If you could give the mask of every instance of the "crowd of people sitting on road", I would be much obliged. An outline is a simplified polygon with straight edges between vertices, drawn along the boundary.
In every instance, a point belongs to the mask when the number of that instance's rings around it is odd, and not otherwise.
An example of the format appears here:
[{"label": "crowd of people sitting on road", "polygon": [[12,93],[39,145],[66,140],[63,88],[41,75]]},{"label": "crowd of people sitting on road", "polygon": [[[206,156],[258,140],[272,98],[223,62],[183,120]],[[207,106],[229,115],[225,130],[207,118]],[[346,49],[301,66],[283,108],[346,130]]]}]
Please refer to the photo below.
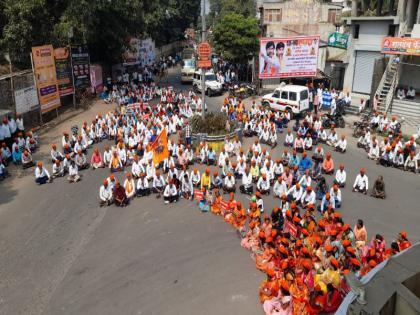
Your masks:
[{"label": "crowd of people sitting on road", "polygon": [[9,172],[7,168],[10,164],[12,164],[18,167],[25,169],[29,168],[35,165],[32,156],[38,147],[38,136],[31,130],[25,131],[22,117],[19,115],[14,116],[10,115],[8,117],[4,117],[0,129],[0,181],[10,176]]},{"label": "crowd of people sitting on road", "polygon": [[[379,164],[386,167],[393,167],[416,173],[420,173],[420,152],[417,152],[416,136],[411,136],[409,140],[404,140],[400,131],[400,124],[394,115],[390,120],[385,113],[385,115],[380,115],[379,113],[375,113],[371,119],[367,128],[359,138],[357,143],[358,147],[365,149],[368,158],[374,160]],[[382,140],[378,139],[377,134],[371,134],[375,131],[386,135]]]},{"label": "crowd of people sitting on road", "polygon": [[[250,251],[258,269],[267,275],[260,288],[259,295],[266,314],[315,314],[336,312],[348,288],[343,276],[351,271],[362,277],[384,260],[411,246],[406,233],[402,230],[388,248],[383,235],[376,234],[369,243],[366,228],[362,220],[358,220],[353,229],[345,222],[339,210],[343,204],[342,190],[348,183],[348,175],[344,164],[336,162],[333,154],[345,154],[347,147],[346,136],[338,134],[334,127],[327,130],[321,124],[320,113],[312,115],[308,113],[301,123],[297,122],[289,128],[291,118],[288,112],[274,112],[255,103],[247,110],[241,99],[227,98],[221,108],[228,118],[227,125],[241,123],[244,131],[233,138],[228,137],[218,154],[212,144],[202,141],[193,146],[191,128],[188,120],[192,115],[202,113],[199,99],[192,93],[185,95],[170,88],[159,87],[152,83],[133,82],[114,85],[106,100],[117,104],[118,108],[103,115],[99,114],[89,123],[85,121],[79,129],[76,125],[70,132],[63,132],[61,144],[51,144],[52,173],[41,161],[35,167],[35,182],[45,184],[55,178],[67,176],[68,181],[74,183],[81,179],[80,170],[106,168],[110,171],[99,189],[99,206],[115,205],[125,207],[136,198],[144,198],[152,194],[166,204],[175,203],[182,199],[198,201],[198,207],[204,212],[208,211],[220,216],[237,230],[241,238],[241,245]],[[367,194],[370,187],[365,169],[360,169],[352,185],[353,191]],[[381,175],[374,183],[371,192],[374,197],[385,198],[385,184]],[[263,201],[269,194],[275,198],[277,206],[270,211]],[[273,150],[280,142],[286,146],[280,156],[274,157]],[[244,206],[237,199],[238,194],[249,195],[250,203]],[[244,147],[242,136],[252,138],[252,145]],[[31,153],[30,140],[25,139],[25,148]],[[116,177],[125,171],[124,180],[120,182]],[[105,142],[104,151],[100,151],[98,143]],[[288,130],[280,141],[279,134],[284,130]],[[94,150],[88,158],[88,149]],[[157,98],[157,104],[151,104]]]}]

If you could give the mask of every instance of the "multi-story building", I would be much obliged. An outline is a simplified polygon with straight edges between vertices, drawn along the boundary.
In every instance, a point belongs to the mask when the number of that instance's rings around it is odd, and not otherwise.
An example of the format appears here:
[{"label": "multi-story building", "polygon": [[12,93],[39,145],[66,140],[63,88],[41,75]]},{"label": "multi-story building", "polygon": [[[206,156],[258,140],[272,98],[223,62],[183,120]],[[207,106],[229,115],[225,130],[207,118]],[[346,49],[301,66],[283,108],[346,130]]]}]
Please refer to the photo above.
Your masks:
[{"label": "multi-story building", "polygon": [[376,7],[371,9],[367,8],[363,10],[357,8],[357,2],[354,2],[351,16],[343,18],[350,32],[350,45],[347,52],[346,69],[344,83],[344,89],[351,92],[355,96],[372,99],[377,94],[379,98],[379,109],[384,112],[394,113],[406,117],[420,118],[420,100],[417,96],[412,100],[398,99],[395,94],[396,89],[403,89],[407,91],[409,87],[413,87],[416,91],[420,93],[420,52],[403,52],[399,55],[391,54],[381,49],[386,37],[394,37],[402,43],[407,42],[410,38],[420,38],[420,11],[419,0],[400,0],[395,2],[389,1],[389,7],[384,8]]},{"label": "multi-story building", "polygon": [[313,0],[258,0],[257,4],[262,22],[264,37],[271,37],[301,36],[310,35],[320,35],[320,47],[318,57],[318,69],[324,72],[331,77],[333,84],[338,88],[342,87],[344,75],[344,69],[341,65],[345,59],[345,50],[326,46],[329,34],[335,31],[339,28],[343,6],[343,1],[332,1],[328,2]]}]

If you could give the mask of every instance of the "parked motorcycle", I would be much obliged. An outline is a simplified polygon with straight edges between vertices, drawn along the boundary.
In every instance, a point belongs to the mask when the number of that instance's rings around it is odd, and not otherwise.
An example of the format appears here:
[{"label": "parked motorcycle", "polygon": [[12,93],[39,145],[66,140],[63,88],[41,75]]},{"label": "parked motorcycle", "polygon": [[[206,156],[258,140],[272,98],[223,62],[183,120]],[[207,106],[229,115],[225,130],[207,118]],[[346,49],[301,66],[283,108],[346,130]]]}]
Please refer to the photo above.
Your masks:
[{"label": "parked motorcycle", "polygon": [[232,96],[236,97],[240,97],[244,99],[257,94],[257,90],[255,85],[250,83],[239,83],[241,84],[236,84],[230,87],[229,90],[229,95]]},{"label": "parked motorcycle", "polygon": [[321,119],[322,123],[322,126],[327,129],[332,127],[333,125],[338,128],[343,128],[345,127],[345,123],[344,119],[341,114],[336,113],[336,114],[333,115],[329,114],[324,115]]}]

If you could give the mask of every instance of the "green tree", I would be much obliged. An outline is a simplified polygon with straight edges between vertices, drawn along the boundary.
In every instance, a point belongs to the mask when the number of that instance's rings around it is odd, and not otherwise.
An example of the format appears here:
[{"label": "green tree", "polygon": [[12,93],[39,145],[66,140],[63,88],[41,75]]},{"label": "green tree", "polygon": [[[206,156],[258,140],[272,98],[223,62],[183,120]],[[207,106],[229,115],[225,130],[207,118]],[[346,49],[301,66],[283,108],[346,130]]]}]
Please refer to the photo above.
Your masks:
[{"label": "green tree", "polygon": [[218,53],[226,59],[237,62],[245,62],[258,51],[259,45],[258,36],[260,32],[258,21],[256,18],[250,17],[244,17],[243,15],[235,13],[231,13],[222,17],[220,20],[215,26],[213,33],[213,44],[217,53]]},{"label": "green tree", "polygon": [[232,13],[235,13],[243,15],[246,17],[255,17],[256,12],[255,11],[255,5],[253,0],[210,0],[210,18],[222,17],[225,15]]},{"label": "green tree", "polygon": [[42,0],[0,0],[0,51],[9,51],[15,65],[29,66],[29,53],[32,46],[47,44],[51,43],[56,47],[69,44],[70,40],[69,35],[72,34],[71,44],[87,44],[90,50],[92,62],[114,63],[120,61],[125,39],[129,37],[137,37],[141,38],[150,37],[159,45],[181,38],[186,27],[196,23],[200,4],[199,0],[156,0],[152,1],[136,0]]}]

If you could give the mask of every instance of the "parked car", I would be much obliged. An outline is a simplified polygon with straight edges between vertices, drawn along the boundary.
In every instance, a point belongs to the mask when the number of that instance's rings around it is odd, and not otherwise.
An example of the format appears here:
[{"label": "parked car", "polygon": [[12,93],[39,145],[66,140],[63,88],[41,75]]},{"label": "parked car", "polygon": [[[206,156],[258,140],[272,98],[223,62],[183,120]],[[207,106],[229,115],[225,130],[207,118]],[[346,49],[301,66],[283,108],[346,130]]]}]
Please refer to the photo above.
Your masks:
[{"label": "parked car", "polygon": [[[217,81],[216,76],[212,71],[210,71],[205,73],[205,85],[204,90],[206,94],[210,97],[214,95],[221,94],[223,93],[223,89],[221,83]],[[201,92],[202,90],[202,72],[197,70],[194,74],[193,81],[193,90],[196,92]]]},{"label": "parked car", "polygon": [[272,93],[263,96],[262,101],[263,106],[268,107],[274,110],[283,111],[287,109],[290,114],[296,115],[301,114],[309,110],[309,91],[306,86],[294,85],[287,85],[283,83]]}]

